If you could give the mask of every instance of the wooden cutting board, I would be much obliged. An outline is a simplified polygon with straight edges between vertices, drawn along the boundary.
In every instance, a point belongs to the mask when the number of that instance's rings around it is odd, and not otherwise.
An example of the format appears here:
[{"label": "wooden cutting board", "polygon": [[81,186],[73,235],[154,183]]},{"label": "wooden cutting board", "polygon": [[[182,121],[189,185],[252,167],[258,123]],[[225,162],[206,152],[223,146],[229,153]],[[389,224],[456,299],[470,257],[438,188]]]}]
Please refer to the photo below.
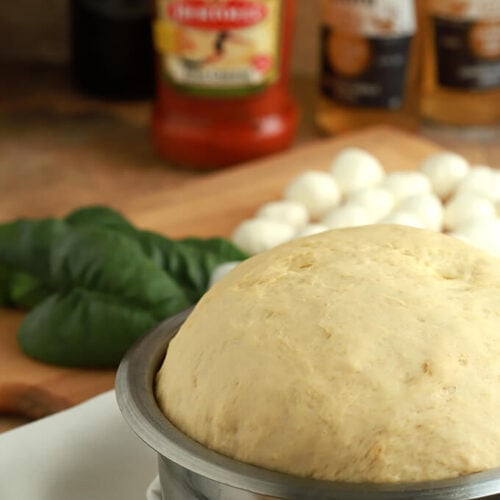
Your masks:
[{"label": "wooden cutting board", "polygon": [[[259,206],[265,202],[280,198],[285,185],[297,174],[307,169],[327,169],[334,154],[346,146],[357,146],[365,148],[377,156],[388,171],[415,169],[424,157],[442,148],[416,136],[384,127],[380,127],[345,135],[335,139],[320,140],[290,151],[236,168],[202,176],[196,176],[191,181],[173,189],[167,188],[143,195],[131,201],[127,193],[110,193],[109,203],[121,210],[138,226],[158,231],[173,237],[193,236],[228,236],[240,221],[252,215]],[[15,337],[17,328],[22,318],[22,313],[0,309],[0,414],[16,414],[35,419],[71,406],[113,387],[114,381],[114,370],[85,370],[54,367],[33,361],[22,354],[17,347]],[[66,196],[64,203],[57,207],[57,213],[64,213],[74,208]],[[74,186],[68,185],[66,189],[71,190]]]}]

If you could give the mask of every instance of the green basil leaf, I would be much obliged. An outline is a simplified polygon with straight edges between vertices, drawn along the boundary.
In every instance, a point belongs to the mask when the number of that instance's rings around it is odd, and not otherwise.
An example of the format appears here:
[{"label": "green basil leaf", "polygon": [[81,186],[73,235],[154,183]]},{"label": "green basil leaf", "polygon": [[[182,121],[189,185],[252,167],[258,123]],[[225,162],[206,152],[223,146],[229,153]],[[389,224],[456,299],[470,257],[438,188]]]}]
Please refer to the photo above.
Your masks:
[{"label": "green basil leaf", "polygon": [[55,240],[50,264],[51,272],[49,287],[64,294],[76,287],[111,295],[117,296],[135,306],[147,308],[159,321],[189,306],[190,302],[179,285],[170,275],[161,271],[159,267],[145,256],[138,244],[117,232],[89,226],[76,227]]},{"label": "green basil leaf", "polygon": [[96,205],[81,208],[74,211],[67,216],[66,215],[65,221],[71,225],[76,226],[89,225],[124,231],[135,231],[134,227],[129,222],[122,214],[108,207]]},{"label": "green basil leaf", "polygon": [[163,319],[180,311],[195,303],[206,290],[211,273],[217,265],[227,261],[244,260],[247,256],[224,238],[199,239],[193,238],[175,241],[153,232],[138,230],[118,212],[105,206],[92,206],[75,210],[64,219],[20,220],[0,225],[0,306],[15,306],[33,310],[26,316],[19,333],[19,343],[27,354],[46,362],[72,366],[115,366],[132,341]]},{"label": "green basil leaf", "polygon": [[0,224],[0,264],[8,267],[13,272],[22,272],[33,275],[43,282],[48,281],[50,273],[50,264],[53,241],[67,232],[68,227],[62,220],[50,219],[32,220],[21,219],[10,223]]},{"label": "green basil leaf", "polygon": [[50,295],[51,292],[36,278],[29,274],[19,272],[12,274],[10,282],[9,299],[11,305],[17,307],[25,309],[31,309]]},{"label": "green basil leaf", "polygon": [[221,238],[202,239],[190,238],[178,241],[171,240],[153,232],[141,231],[137,236],[145,254],[166,272],[175,278],[177,282],[181,284],[186,294],[192,302],[196,302],[206,291],[211,274],[217,265],[230,261],[243,260],[248,256],[229,242]]},{"label": "green basil leaf", "polygon": [[5,266],[0,265],[0,307],[6,307],[10,305],[10,291],[11,271]]},{"label": "green basil leaf", "polygon": [[121,302],[117,297],[75,288],[67,294],[54,294],[36,307],[25,316],[18,333],[18,343],[24,353],[40,361],[63,366],[104,368],[117,366],[127,350],[134,341],[157,324],[157,319],[145,309],[131,306],[129,302]]}]

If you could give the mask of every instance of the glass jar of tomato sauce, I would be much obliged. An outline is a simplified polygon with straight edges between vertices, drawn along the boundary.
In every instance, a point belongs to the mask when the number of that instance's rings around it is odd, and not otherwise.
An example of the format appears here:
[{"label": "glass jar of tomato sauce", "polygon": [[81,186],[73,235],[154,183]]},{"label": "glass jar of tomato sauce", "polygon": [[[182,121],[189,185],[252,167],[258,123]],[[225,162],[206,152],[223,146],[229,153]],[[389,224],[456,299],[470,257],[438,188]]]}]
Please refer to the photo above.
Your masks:
[{"label": "glass jar of tomato sauce", "polygon": [[295,0],[157,0],[153,29],[156,54],[157,90],[152,119],[153,140],[160,153],[174,164],[199,169],[210,169],[228,166],[285,149],[290,145],[294,137],[297,121],[297,110],[289,91],[288,78]]}]

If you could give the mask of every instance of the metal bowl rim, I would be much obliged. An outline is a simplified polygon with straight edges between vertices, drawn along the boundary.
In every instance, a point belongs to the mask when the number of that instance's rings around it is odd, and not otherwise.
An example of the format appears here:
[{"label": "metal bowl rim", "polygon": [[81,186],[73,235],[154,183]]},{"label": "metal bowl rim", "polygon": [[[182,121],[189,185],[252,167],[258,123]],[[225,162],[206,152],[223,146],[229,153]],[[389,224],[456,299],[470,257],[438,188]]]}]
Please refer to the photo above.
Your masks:
[{"label": "metal bowl rim", "polygon": [[190,308],[164,321],[136,342],[123,358],[116,375],[116,396],[119,408],[125,420],[134,432],[150,447],[162,456],[199,475],[220,483],[262,495],[282,494],[284,483],[299,496],[311,498],[311,491],[323,498],[331,497],[346,499],[395,500],[413,498],[468,500],[500,493],[500,467],[456,478],[432,481],[405,483],[356,483],[338,482],[305,478],[265,469],[235,460],[207,448],[178,430],[163,414],[156,401],[153,388],[155,375],[164,357],[169,342],[192,310]]}]

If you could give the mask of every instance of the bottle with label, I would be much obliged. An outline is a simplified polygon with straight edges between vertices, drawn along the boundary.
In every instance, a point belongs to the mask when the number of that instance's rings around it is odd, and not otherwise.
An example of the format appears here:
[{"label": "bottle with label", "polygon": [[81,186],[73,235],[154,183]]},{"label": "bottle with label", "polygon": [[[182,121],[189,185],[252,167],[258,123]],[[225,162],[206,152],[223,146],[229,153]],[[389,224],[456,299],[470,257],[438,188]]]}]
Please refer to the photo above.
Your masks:
[{"label": "bottle with label", "polygon": [[337,133],[370,125],[387,124],[409,129],[415,128],[418,123],[418,85],[419,41],[417,34],[417,16],[415,0],[321,0],[320,63],[320,95],[316,118],[317,125],[326,133]]},{"label": "bottle with label", "polygon": [[152,97],[154,90],[154,62],[151,31],[151,6],[149,0],[70,0],[72,72],[75,83],[81,91],[99,97],[110,99],[140,99]]},{"label": "bottle with label", "polygon": [[288,75],[292,25],[295,3],[291,0],[157,0],[154,27],[154,42],[157,55],[157,90],[152,119],[153,140],[161,154],[172,163],[198,169],[208,169],[228,166],[285,149],[293,141],[297,119],[297,110],[288,90]]},{"label": "bottle with label", "polygon": [[440,122],[455,125],[488,125],[500,122],[500,0],[426,0],[424,7],[424,46],[422,96],[422,113],[425,118]]}]

